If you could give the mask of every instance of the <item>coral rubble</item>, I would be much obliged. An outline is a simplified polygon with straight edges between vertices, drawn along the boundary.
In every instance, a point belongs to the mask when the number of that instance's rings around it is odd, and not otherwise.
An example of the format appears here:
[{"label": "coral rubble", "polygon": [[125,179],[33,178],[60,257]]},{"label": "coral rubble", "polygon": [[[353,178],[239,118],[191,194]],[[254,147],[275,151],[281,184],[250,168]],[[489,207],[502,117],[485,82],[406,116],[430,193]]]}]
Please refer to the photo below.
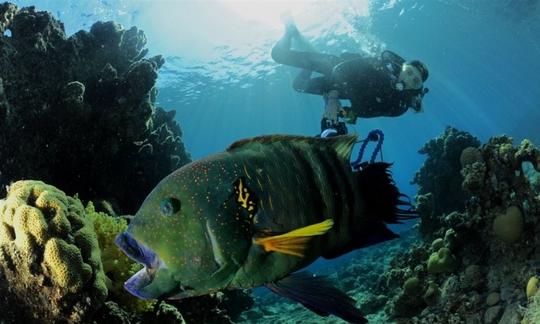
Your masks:
[{"label": "coral rubble", "polygon": [[157,71],[165,61],[160,55],[146,58],[146,39],[144,33],[135,27],[125,30],[113,22],[97,22],[87,31],[80,31],[69,37],[65,34],[63,24],[49,13],[36,10],[32,7],[21,8],[9,3],[2,3],[0,10],[0,186],[19,179],[39,179],[63,189],[70,194],[78,193],[82,199],[108,199],[124,212],[134,212],[149,191],[167,174],[190,160],[181,140],[181,130],[174,118],[174,113],[155,106]]}]

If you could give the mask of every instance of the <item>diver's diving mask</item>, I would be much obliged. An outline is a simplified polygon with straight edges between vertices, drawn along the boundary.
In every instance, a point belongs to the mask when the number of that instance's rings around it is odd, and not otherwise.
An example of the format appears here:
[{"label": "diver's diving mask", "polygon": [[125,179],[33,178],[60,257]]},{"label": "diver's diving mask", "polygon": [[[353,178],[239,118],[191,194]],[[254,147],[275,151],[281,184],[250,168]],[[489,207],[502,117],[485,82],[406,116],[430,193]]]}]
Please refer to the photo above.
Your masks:
[{"label": "diver's diving mask", "polygon": [[423,86],[423,76],[421,71],[414,65],[408,62],[402,64],[401,70],[398,77],[398,81],[401,85],[397,84],[401,89],[399,90],[420,90]]}]

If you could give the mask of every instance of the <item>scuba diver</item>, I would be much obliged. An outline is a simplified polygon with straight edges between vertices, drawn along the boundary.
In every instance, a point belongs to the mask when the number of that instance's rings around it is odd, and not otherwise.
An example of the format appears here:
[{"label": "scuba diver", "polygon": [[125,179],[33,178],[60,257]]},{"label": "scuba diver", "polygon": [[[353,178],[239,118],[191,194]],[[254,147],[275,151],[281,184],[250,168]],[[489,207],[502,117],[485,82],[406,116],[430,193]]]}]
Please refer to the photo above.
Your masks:
[{"label": "scuba diver", "polygon": [[[367,118],[385,116],[398,116],[403,114],[410,108],[417,112],[422,111],[422,98],[429,90],[422,85],[428,77],[428,70],[425,64],[417,60],[407,61],[395,53],[387,50],[382,52],[381,57],[371,57],[359,54],[349,53],[343,53],[339,56],[320,53],[303,37],[292,20],[285,18],[285,35],[272,47],[271,57],[278,63],[301,68],[302,70],[293,82],[293,88],[299,92],[322,95],[325,101],[325,110],[321,123],[321,137],[347,134],[347,127],[339,118],[344,118],[348,124],[355,124],[358,117]],[[340,99],[348,99],[351,103],[350,107],[341,107]],[[292,50],[292,44],[293,39],[301,50]],[[312,76],[314,72],[318,72],[322,76]]]}]

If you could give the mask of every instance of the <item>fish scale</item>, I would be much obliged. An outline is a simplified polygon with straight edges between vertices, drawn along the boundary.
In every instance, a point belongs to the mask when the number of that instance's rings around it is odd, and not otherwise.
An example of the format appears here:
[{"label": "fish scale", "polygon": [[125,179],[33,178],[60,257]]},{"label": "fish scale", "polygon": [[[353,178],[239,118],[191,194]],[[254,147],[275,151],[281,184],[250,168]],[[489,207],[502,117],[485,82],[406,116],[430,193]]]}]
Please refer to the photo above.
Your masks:
[{"label": "fish scale", "polygon": [[[254,189],[261,201],[274,207],[266,211],[266,218],[271,220],[272,230],[278,232],[283,232],[307,225],[317,223],[329,218],[334,219],[334,225],[324,245],[326,249],[331,249],[332,245],[327,241],[338,243],[350,240],[350,225],[358,223],[354,221],[360,208],[361,199],[359,191],[353,189],[353,184],[356,180],[354,175],[350,168],[348,159],[338,157],[337,153],[332,147],[324,146],[307,145],[303,142],[275,142],[265,146],[255,153],[248,152],[246,158],[242,154],[234,157],[243,161],[242,168],[246,175],[256,173],[256,169],[263,169],[268,174],[275,175],[258,179],[247,180],[250,187]],[[267,190],[259,190],[259,181]],[[305,182],[298,184],[298,177]]]}]

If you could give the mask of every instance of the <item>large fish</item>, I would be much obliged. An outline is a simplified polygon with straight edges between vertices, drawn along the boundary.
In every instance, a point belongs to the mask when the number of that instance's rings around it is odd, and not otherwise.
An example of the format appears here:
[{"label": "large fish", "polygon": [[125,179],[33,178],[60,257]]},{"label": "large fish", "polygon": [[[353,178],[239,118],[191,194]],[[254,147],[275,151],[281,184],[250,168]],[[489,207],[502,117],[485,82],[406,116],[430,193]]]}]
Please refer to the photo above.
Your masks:
[{"label": "large fish", "polygon": [[130,257],[146,266],[126,282],[125,287],[131,294],[144,299],[172,298],[176,299],[206,294],[224,289],[249,288],[264,285],[280,295],[299,302],[321,316],[333,314],[350,322],[361,323],[367,322],[355,305],[355,301],[334,287],[324,278],[296,272],[321,257],[331,259],[356,249],[398,237],[384,225],[412,217],[414,213],[398,207],[409,204],[400,200],[400,195],[389,174],[387,163],[375,163],[367,165],[360,171],[353,171],[350,166],[351,151],[357,139],[355,135],[321,138],[276,135],[258,137],[234,143],[224,152],[184,166],[163,179],[148,196],[132,220],[127,231],[117,236],[116,243]]}]

